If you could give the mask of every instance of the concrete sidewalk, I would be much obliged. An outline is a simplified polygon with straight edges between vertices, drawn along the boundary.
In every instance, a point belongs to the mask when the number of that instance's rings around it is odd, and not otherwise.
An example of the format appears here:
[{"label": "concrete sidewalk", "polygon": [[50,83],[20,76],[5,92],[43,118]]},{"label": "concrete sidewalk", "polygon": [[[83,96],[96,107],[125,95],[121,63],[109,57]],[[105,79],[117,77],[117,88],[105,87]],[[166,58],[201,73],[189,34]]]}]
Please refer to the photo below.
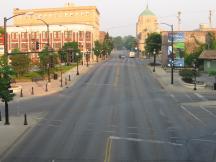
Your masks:
[{"label": "concrete sidewalk", "polygon": [[77,68],[75,67],[69,71],[65,73],[63,73],[62,78],[62,87],[61,84],[61,77],[62,76],[58,75],[58,79],[56,80],[51,79],[51,80],[50,84],[47,80],[34,82],[21,82],[13,84],[13,86],[15,86],[20,87],[16,90],[15,94],[16,93],[15,99],[19,98],[20,99],[26,99],[35,97],[40,96],[48,95],[63,90],[68,87],[73,85],[79,77],[83,75],[84,74],[96,64],[98,63],[94,62],[88,65],[88,67],[85,65],[79,65],[79,74],[81,74],[77,76],[76,74],[77,72]]},{"label": "concrete sidewalk", "polygon": [[[151,71],[153,75],[158,81],[164,89],[171,91],[184,92],[194,92],[193,88],[193,84],[190,88],[186,86],[186,85],[182,80],[180,75],[179,77],[178,71],[175,71],[174,69],[173,79],[174,77],[173,82],[175,84],[171,84],[171,71],[167,69],[167,70],[163,68],[160,66],[156,66],[155,68],[155,72],[153,72],[153,66],[150,66],[149,63],[153,61],[149,59],[145,59],[144,61],[147,68]],[[216,94],[216,91],[215,91],[208,87],[204,87],[204,88],[197,87],[196,93],[197,92],[205,92],[212,93]]]},{"label": "concrete sidewalk", "polygon": [[0,160],[9,152],[11,148],[27,134],[33,127],[37,125],[37,123],[47,114],[43,113],[34,113],[36,114],[27,115],[27,124],[29,125],[24,125],[24,114],[22,114],[15,116],[10,116],[10,125],[4,125],[4,117],[0,123]]}]

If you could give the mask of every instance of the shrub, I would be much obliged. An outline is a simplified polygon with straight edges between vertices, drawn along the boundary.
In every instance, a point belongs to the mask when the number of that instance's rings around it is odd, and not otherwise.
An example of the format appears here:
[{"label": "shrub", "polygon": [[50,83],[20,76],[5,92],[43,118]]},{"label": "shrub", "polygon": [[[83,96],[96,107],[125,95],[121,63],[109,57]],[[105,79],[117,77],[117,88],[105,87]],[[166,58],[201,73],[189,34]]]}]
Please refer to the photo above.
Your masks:
[{"label": "shrub", "polygon": [[194,75],[194,74],[193,70],[189,69],[183,69],[179,71],[179,74],[182,78],[182,80],[188,83],[192,83],[193,81],[193,79],[192,79]]}]

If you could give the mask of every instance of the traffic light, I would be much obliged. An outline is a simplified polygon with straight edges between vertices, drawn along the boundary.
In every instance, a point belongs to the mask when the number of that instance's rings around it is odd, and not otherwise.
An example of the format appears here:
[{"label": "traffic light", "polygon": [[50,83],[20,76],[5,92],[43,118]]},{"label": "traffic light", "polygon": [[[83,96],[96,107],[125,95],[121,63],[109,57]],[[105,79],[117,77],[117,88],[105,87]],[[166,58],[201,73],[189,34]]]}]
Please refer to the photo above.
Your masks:
[{"label": "traffic light", "polygon": [[36,41],[36,50],[39,50],[39,43],[40,42]]}]

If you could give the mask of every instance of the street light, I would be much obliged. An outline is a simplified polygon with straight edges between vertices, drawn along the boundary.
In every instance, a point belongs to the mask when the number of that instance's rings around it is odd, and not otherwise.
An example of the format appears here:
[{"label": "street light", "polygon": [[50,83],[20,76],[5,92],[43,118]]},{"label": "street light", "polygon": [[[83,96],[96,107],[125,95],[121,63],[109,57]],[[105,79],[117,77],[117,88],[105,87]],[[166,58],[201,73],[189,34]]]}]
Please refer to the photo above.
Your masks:
[{"label": "street light", "polygon": [[[6,58],[6,64],[8,64],[8,58],[7,58],[8,56],[8,50],[7,41],[8,43],[7,38],[7,21],[15,17],[27,14],[34,14],[31,12],[32,13],[28,12],[30,13],[22,13],[15,15],[12,16],[8,18],[4,17],[4,56],[6,56],[7,60]],[[3,101],[5,102],[5,125],[9,125],[10,124],[9,119],[9,113],[8,102],[7,100]]]},{"label": "street light", "polygon": [[79,57],[79,53],[76,53],[77,63],[77,74],[75,75],[79,75],[78,62],[79,60],[78,55]]},{"label": "street light", "polygon": [[156,50],[155,48],[153,52],[154,58],[154,67],[153,72],[155,72],[155,68],[156,60]]},{"label": "street light", "polygon": [[49,49],[49,24],[45,21],[42,19],[36,19],[41,21],[46,25],[47,29],[47,45]]},{"label": "street light", "polygon": [[[49,24],[45,21],[42,19],[36,19],[41,21],[46,25],[47,29],[47,40],[48,54],[49,52]],[[47,70],[48,76],[48,82],[51,82],[50,73],[50,54],[49,57],[48,70],[47,68],[48,72]]]},{"label": "street light", "polygon": [[174,80],[173,82],[174,79],[173,78],[174,64],[174,60],[173,45],[174,37],[173,28],[173,24],[161,23],[159,24],[163,24],[169,26],[171,29],[172,36],[171,43],[171,84],[173,84]]},{"label": "street light", "polygon": [[86,57],[87,67],[88,67],[89,55],[89,50],[88,49],[86,53]]},{"label": "street light", "polygon": [[193,61],[193,66],[194,70],[193,68],[194,74],[194,90],[197,90],[196,84],[197,84],[196,78],[197,74],[197,60],[195,58]]},{"label": "street light", "polygon": [[[23,15],[33,15],[33,12],[30,12],[26,13],[22,13],[15,15],[12,16],[8,18],[4,17],[4,55],[7,56],[8,52],[8,48],[7,41],[8,43],[7,38],[7,21],[15,17]],[[7,61],[8,63],[8,60]]]}]

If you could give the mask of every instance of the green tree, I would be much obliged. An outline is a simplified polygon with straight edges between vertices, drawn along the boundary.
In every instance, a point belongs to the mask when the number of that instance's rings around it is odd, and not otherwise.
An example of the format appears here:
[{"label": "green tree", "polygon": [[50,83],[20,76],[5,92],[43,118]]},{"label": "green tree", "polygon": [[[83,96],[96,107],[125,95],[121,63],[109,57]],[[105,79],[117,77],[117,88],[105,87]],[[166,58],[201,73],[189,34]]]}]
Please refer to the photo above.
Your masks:
[{"label": "green tree", "polygon": [[157,54],[161,49],[161,42],[162,44],[161,34],[157,33],[151,33],[151,35],[150,33],[145,41],[145,51],[151,54],[153,54],[153,52],[155,49]]},{"label": "green tree", "polygon": [[12,51],[12,55],[10,56],[11,64],[12,67],[15,71],[18,77],[21,76],[23,76],[24,73],[28,72],[31,64],[31,60],[27,54],[21,54],[19,49],[15,49]]},{"label": "green tree", "polygon": [[4,57],[4,56],[0,58],[0,97],[5,104],[5,124],[9,125],[9,117],[8,102],[12,100],[15,95],[15,94],[10,92],[10,86],[12,75],[16,74],[15,73],[13,69],[12,69],[10,65],[8,65],[7,61],[7,57]]},{"label": "green tree", "polygon": [[51,68],[52,71],[53,66],[54,68],[56,63],[57,65],[58,61],[58,55],[52,51],[48,50],[48,47],[45,47],[39,54],[40,63],[39,64],[41,71],[45,73],[48,69],[49,68]]},{"label": "green tree", "polygon": [[4,32],[4,30],[1,26],[0,28],[0,34],[3,34]]},{"label": "green tree", "polygon": [[115,37],[111,40],[113,40],[113,44],[114,48],[118,50],[122,50],[124,46],[123,40],[121,36],[116,36],[118,37]]},{"label": "green tree", "polygon": [[[78,53],[80,53],[80,50],[77,42],[69,42],[65,43],[63,47],[58,51],[60,52],[58,52],[62,62],[69,63],[68,60],[70,50],[72,50],[73,54]],[[78,56],[80,56],[79,58],[80,60],[81,55]]]},{"label": "green tree", "polygon": [[206,36],[206,49],[208,49],[212,50],[216,49],[216,41],[215,34],[212,32],[208,32]]},{"label": "green tree", "polygon": [[102,52],[103,56],[105,56],[110,55],[113,49],[113,43],[112,39],[109,35],[109,33],[107,33],[104,39],[102,46]]},{"label": "green tree", "polygon": [[129,50],[133,51],[137,45],[136,38],[130,35],[129,36],[125,36],[123,39],[123,44],[126,49]]},{"label": "green tree", "polygon": [[97,58],[97,62],[98,62],[98,58],[102,51],[102,45],[98,40],[94,42],[95,46],[93,49],[94,53],[95,54]]}]

